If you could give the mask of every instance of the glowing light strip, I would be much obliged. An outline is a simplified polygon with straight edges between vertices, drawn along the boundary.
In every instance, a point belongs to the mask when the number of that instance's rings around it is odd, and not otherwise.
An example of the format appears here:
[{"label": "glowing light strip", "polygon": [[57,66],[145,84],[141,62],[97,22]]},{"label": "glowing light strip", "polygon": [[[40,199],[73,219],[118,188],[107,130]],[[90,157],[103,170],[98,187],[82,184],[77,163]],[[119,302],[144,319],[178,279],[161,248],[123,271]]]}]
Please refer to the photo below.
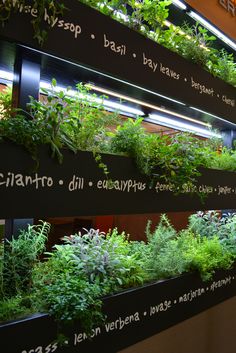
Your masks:
[{"label": "glowing light strip", "polygon": [[177,113],[171,111],[167,109],[162,108],[158,106],[150,104],[140,100],[123,95],[94,85],[92,84],[88,84],[87,86],[93,90],[100,92],[104,94],[108,94],[110,96],[114,96],[118,98],[126,100],[136,104],[150,108],[156,110],[172,115],[176,117],[179,117],[184,119],[195,123],[201,125],[208,127],[210,127],[212,126],[208,123],[202,122],[187,116]]},{"label": "glowing light strip", "polygon": [[233,41],[214,26],[207,21],[202,17],[193,11],[191,11],[187,14],[195,20],[199,22],[205,27],[228,45],[235,50],[236,50],[236,43]]},{"label": "glowing light strip", "polygon": [[235,124],[220,117],[213,114],[207,112],[198,108],[192,106],[188,107],[199,112],[209,115],[222,121],[228,124],[230,124],[234,126],[235,129]]},{"label": "glowing light strip", "polygon": [[3,80],[11,81],[12,83],[13,79],[13,73],[1,70],[0,71],[0,79],[5,79]]},{"label": "glowing light strip", "polygon": [[172,3],[176,6],[182,9],[182,10],[186,10],[187,8],[187,6],[185,4],[178,0],[172,0]]},{"label": "glowing light strip", "polygon": [[[105,107],[112,110],[113,111],[118,111],[121,113],[131,114],[133,116],[143,116],[144,112],[138,109],[122,104],[108,100],[104,98],[104,99],[97,97],[93,97],[92,95],[79,93],[74,90],[67,90],[66,88],[59,86],[55,86],[57,87],[53,87],[53,90],[57,92],[61,92],[62,91],[72,97],[77,95],[79,98],[84,99],[93,103],[100,105],[102,104]],[[41,83],[40,81],[40,87],[42,90],[42,88],[51,90],[52,88],[51,84],[42,81]]]},{"label": "glowing light strip", "polygon": [[222,138],[221,134],[216,133],[203,128],[194,126],[190,124],[184,122],[180,122],[167,117],[162,116],[157,114],[150,114],[149,116],[151,121],[154,121],[159,124],[162,125],[162,124],[171,128],[178,129],[184,131],[192,132],[192,133],[205,137],[213,137]]}]

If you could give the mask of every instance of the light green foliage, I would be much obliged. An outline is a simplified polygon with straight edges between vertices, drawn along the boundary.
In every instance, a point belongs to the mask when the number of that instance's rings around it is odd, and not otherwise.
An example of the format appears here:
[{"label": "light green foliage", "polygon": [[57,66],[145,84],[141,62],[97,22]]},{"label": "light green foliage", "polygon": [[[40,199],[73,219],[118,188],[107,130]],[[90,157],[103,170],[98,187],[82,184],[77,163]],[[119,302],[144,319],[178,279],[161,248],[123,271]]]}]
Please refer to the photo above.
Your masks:
[{"label": "light green foliage", "polygon": [[[173,241],[177,237],[177,233],[171,224],[167,216],[163,214],[160,219],[160,221],[157,226],[153,232],[150,231],[151,222],[147,222],[146,233],[148,242],[147,244],[148,252],[148,256],[146,260],[146,267],[148,272],[151,279],[167,278],[182,273],[182,263],[181,254],[179,254],[178,243]],[[177,259],[175,258],[177,255]]]},{"label": "light green foliage", "polygon": [[0,119],[7,117],[11,114],[12,110],[12,89],[10,86],[6,86],[3,91],[0,92]]},{"label": "light green foliage", "polygon": [[224,146],[221,150],[221,152],[220,153],[216,151],[210,151],[208,161],[206,158],[206,164],[205,162],[206,167],[214,169],[226,170],[231,171],[236,171],[236,151],[228,148]]},{"label": "light green foliage", "polygon": [[29,153],[34,160],[38,163],[38,149],[42,144],[46,144],[50,140],[50,136],[48,135],[48,131],[43,130],[37,120],[31,120],[27,119],[22,115],[17,114],[15,117],[11,117],[4,119],[0,119],[0,141],[5,140],[9,140],[15,143],[24,147]]},{"label": "light green foliage", "polygon": [[226,250],[231,252],[236,255],[236,214],[226,214],[222,217],[218,212],[214,211],[210,211],[208,212],[199,212],[190,216],[189,219],[189,223],[188,227],[196,234],[198,234],[203,237],[207,237],[210,238],[216,236],[218,237],[221,243],[226,249]]},{"label": "light green foliage", "polygon": [[166,0],[162,1],[156,0],[144,0],[140,8],[140,12],[142,20],[141,19],[141,24],[147,24],[148,28],[146,28],[146,33],[150,32],[150,27],[152,30],[154,38],[158,41],[160,34],[162,30],[165,25],[165,20],[168,18],[169,14],[169,10],[168,8],[171,3],[171,1]]},{"label": "light green foliage", "polygon": [[[151,279],[172,277],[186,272],[198,270],[203,280],[210,280],[217,268],[228,269],[232,266],[236,256],[235,247],[235,226],[231,226],[235,221],[228,221],[228,228],[233,230],[228,232],[222,231],[216,232],[219,224],[227,224],[227,221],[223,221],[218,219],[217,215],[213,214],[210,219],[208,214],[202,221],[206,224],[207,231],[210,232],[208,238],[204,235],[206,232],[203,226],[198,219],[199,216],[195,215],[190,217],[189,225],[187,229],[177,233],[174,229],[165,215],[162,216],[160,222],[153,233],[150,232],[149,222],[146,231],[148,239],[146,256],[146,268]],[[230,236],[233,232],[234,236]]]},{"label": "light green foliage", "polygon": [[129,156],[133,157],[137,157],[142,149],[143,140],[147,137],[144,129],[141,124],[143,120],[142,118],[134,119],[128,118],[123,124],[118,126],[115,132],[111,135],[112,137],[111,141],[110,146],[111,151],[115,153],[122,153]]},{"label": "light green foliage", "polygon": [[192,246],[188,247],[185,252],[184,256],[189,262],[189,270],[197,270],[200,274],[203,280],[210,280],[215,272],[216,269],[229,269],[232,265],[234,261],[235,257],[231,252],[227,250],[222,246],[218,237],[214,236],[210,238],[204,237],[196,237],[194,242]]},{"label": "light green foliage", "polygon": [[[186,22],[181,26],[175,26],[165,27],[165,22],[168,18],[171,1],[165,0],[144,0],[140,1],[132,0],[127,1],[111,0],[96,1],[92,0],[80,0],[80,1],[121,22],[133,29],[138,31],[144,35],[193,62],[196,63],[214,75],[219,77],[223,80],[234,86],[236,85],[236,64],[232,53],[228,53],[224,50],[220,50],[213,48],[213,44],[216,38],[210,34],[207,30],[198,23],[191,25]],[[121,16],[118,14],[126,15],[126,20]],[[129,14],[127,17],[127,5],[129,9]]]}]

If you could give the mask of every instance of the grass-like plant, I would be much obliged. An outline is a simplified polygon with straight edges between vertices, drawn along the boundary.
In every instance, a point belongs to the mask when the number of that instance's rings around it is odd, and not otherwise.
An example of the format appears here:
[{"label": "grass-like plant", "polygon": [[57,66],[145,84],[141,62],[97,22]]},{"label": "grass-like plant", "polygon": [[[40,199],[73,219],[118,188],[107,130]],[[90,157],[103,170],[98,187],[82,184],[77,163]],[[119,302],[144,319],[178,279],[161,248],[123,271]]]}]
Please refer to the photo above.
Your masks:
[{"label": "grass-like plant", "polygon": [[34,265],[39,261],[39,257],[45,249],[45,245],[50,228],[49,222],[42,222],[36,225],[28,225],[27,230],[21,230],[19,235],[16,237],[13,236],[12,240],[5,240],[2,270],[3,284],[3,298],[10,298],[14,296],[29,293],[32,281],[32,270]]}]

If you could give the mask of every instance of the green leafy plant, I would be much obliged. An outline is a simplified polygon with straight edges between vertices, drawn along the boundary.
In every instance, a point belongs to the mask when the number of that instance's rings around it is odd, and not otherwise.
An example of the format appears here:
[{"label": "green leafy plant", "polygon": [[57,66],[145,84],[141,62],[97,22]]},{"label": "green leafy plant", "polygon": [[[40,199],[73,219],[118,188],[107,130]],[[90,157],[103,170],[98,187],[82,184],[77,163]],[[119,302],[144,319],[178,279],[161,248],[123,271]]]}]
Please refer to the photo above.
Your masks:
[{"label": "green leafy plant", "polygon": [[31,287],[32,277],[32,269],[39,259],[39,255],[42,254],[45,249],[45,244],[50,228],[49,223],[41,221],[41,223],[36,225],[28,225],[27,230],[21,230],[18,237],[13,237],[11,241],[6,240],[4,249],[3,270],[3,297],[10,298],[19,294],[29,293]]},{"label": "green leafy plant", "polygon": [[[140,285],[146,282],[173,277],[191,271],[198,271],[203,280],[210,280],[217,269],[230,269],[236,258],[235,214],[220,216],[216,213],[211,213],[205,215],[197,214],[190,217],[187,229],[177,232],[166,215],[162,215],[155,229],[151,232],[151,222],[148,222],[146,229],[147,242],[130,241],[125,232],[119,233],[116,228],[105,234],[95,229],[85,230],[85,235],[80,233],[64,237],[62,244],[54,246],[53,251],[45,254],[46,258],[39,261],[38,257],[43,251],[49,227],[45,222],[36,226],[29,226],[28,230],[22,231],[19,238],[6,243],[6,250],[3,256],[3,244],[0,248],[0,277],[3,283],[1,290],[4,298],[0,303],[0,322],[38,311],[48,312],[58,321],[60,330],[62,324],[71,324],[79,320],[85,331],[89,334],[93,328],[103,323],[105,319],[102,309],[102,297],[129,288]],[[205,235],[204,224],[209,234]]]},{"label": "green leafy plant", "polygon": [[[159,223],[154,232],[150,232],[150,223],[148,223],[146,232],[148,240],[147,247],[148,247],[147,258],[145,264],[151,279],[160,278],[167,278],[176,276],[188,271],[198,271],[203,280],[210,280],[215,272],[215,270],[220,268],[225,269],[230,269],[235,259],[235,236],[233,241],[229,233],[221,232],[220,237],[216,230],[219,223],[217,215],[212,215],[211,223],[214,223],[214,227],[212,224],[207,226],[209,222],[209,215],[204,219],[210,235],[206,237],[206,231],[202,225],[196,224],[195,219],[200,215],[195,215],[191,216],[188,228],[177,233],[166,216],[162,215]],[[229,245],[227,249],[227,244]]]},{"label": "green leafy plant", "polygon": [[[200,65],[214,75],[219,77],[235,87],[236,81],[236,69],[233,54],[228,53],[224,50],[213,49],[212,44],[216,37],[208,34],[207,30],[198,24],[191,26],[185,22],[181,27],[171,26],[167,28],[165,26],[168,18],[171,1],[167,0],[156,0],[152,1],[148,0],[137,1],[133,0],[126,1],[122,0],[105,0],[101,1],[89,0],[80,0],[80,2],[92,7],[105,14],[121,22],[171,50]],[[38,41],[40,45],[43,45],[47,37],[47,33],[51,28],[55,18],[64,14],[67,9],[62,1],[48,0],[42,0],[38,1],[34,0],[32,6],[36,14],[31,21],[34,32],[34,38]],[[8,21],[12,14],[17,13],[21,7],[25,6],[25,0],[4,0],[0,5],[0,21],[3,25]],[[44,22],[44,16],[46,10],[48,17],[48,22]]]},{"label": "green leafy plant", "polygon": [[53,252],[48,254],[50,257],[47,261],[37,266],[34,276],[34,289],[39,293],[38,297],[42,302],[41,306],[48,310],[57,320],[69,323],[79,319],[86,331],[91,331],[92,328],[103,321],[102,306],[101,297],[112,292],[117,291],[121,288],[125,288],[143,283],[143,271],[141,262],[130,251],[129,243],[124,233],[118,234],[117,230],[115,229],[106,235],[98,230],[91,229],[83,235],[77,234],[63,238],[65,244],[61,245],[55,245]]},{"label": "green leafy plant", "polygon": [[4,118],[7,116],[11,115],[12,111],[12,89],[10,86],[6,86],[0,93],[0,119]]},{"label": "green leafy plant", "polygon": [[208,68],[208,62],[211,58],[211,56],[215,50],[211,48],[211,44],[216,38],[208,34],[208,31],[197,23],[191,27],[187,22],[181,27],[181,34],[176,34],[181,36],[181,41],[178,42],[178,53],[187,59],[194,62],[198,64],[206,69]]},{"label": "green leafy plant", "polygon": [[38,124],[40,129],[46,133],[45,143],[50,143],[53,158],[56,155],[60,162],[62,162],[63,156],[60,149],[67,147],[75,153],[79,150],[83,150],[92,151],[96,161],[103,170],[105,174],[108,174],[107,166],[102,161],[101,152],[107,151],[110,130],[113,124],[117,124],[119,120],[117,113],[109,113],[104,110],[103,100],[103,96],[99,97],[95,94],[90,94],[90,88],[80,83],[77,84],[77,90],[72,93],[71,86],[64,90],[58,90],[56,80],[52,79],[52,89],[44,89],[43,92],[46,97],[43,101],[38,101],[31,97],[30,102],[28,105],[33,120]]},{"label": "green leafy plant", "polygon": [[[182,268],[181,253],[180,255],[178,250],[176,253],[177,248],[170,250],[168,245],[172,245],[177,244],[170,241],[176,239],[177,235],[176,231],[171,224],[167,216],[163,214],[160,219],[159,223],[153,232],[151,232],[151,222],[149,221],[146,228],[146,234],[148,242],[147,244],[148,252],[148,256],[146,260],[146,267],[150,277],[152,279],[166,278],[182,273],[177,264],[174,265],[174,256],[177,255],[180,267]],[[168,250],[166,250],[168,246]]]},{"label": "green leafy plant", "polygon": [[22,296],[18,295],[4,300],[0,300],[0,322],[4,322],[6,321],[18,319],[34,313],[36,308],[35,309],[33,303],[29,298]]},{"label": "green leafy plant", "polygon": [[189,262],[189,270],[197,270],[200,274],[203,280],[210,280],[215,272],[216,269],[230,269],[236,257],[229,251],[224,248],[220,242],[218,236],[214,236],[210,238],[204,237],[196,237],[193,246],[189,247],[186,251],[184,256]]},{"label": "green leafy plant", "polygon": [[166,28],[166,21],[169,15],[169,6],[172,1],[164,0],[157,0],[153,1],[147,0],[140,1],[130,0],[126,2],[117,0],[106,0],[97,2],[93,0],[80,0],[84,3],[113,18],[146,36],[191,61],[200,65],[214,75],[219,77],[223,80],[234,86],[236,85],[236,64],[232,53],[228,53],[224,50],[220,50],[213,48],[213,44],[216,38],[210,34],[205,28],[198,23],[191,25],[186,22],[181,26],[177,26],[171,25]]},{"label": "green leafy plant", "polygon": [[218,77],[222,79],[224,81],[234,86],[236,86],[236,64],[234,60],[234,56],[233,53],[228,53],[225,49],[221,49],[220,51],[211,56],[211,60],[208,62],[208,66],[209,70],[213,75]]},{"label": "green leafy plant", "polygon": [[207,212],[199,212],[190,216],[189,219],[189,223],[188,227],[196,234],[201,236],[210,238],[216,236],[218,237],[221,243],[225,246],[226,250],[232,252],[234,255],[236,252],[236,215],[233,213],[225,214],[221,215],[219,212],[213,211],[209,211]]},{"label": "green leafy plant", "polygon": [[205,145],[202,141],[188,133],[179,133],[171,137],[164,135],[147,133],[142,126],[142,118],[134,120],[130,119],[126,120],[122,126],[118,126],[117,130],[115,131],[111,140],[111,152],[123,153],[134,158],[136,164],[141,172],[153,179],[157,178],[162,179],[171,184],[176,193],[180,192],[184,184],[192,187],[196,181],[196,179],[200,174],[198,167],[205,166],[209,148],[205,154]]}]

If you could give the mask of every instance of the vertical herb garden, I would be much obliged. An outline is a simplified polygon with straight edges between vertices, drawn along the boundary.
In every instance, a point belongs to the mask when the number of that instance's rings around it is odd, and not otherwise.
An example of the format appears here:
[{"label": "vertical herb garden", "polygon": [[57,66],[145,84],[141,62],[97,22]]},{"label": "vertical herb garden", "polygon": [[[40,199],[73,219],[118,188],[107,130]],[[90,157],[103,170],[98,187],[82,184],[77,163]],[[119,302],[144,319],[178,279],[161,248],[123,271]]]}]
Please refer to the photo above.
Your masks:
[{"label": "vertical herb garden", "polygon": [[[147,112],[128,116],[119,108],[110,108],[110,95],[99,93],[93,81],[110,83],[110,76],[119,81],[119,89],[128,94],[127,82],[132,86],[143,84],[144,88],[186,103],[185,114],[193,102],[207,114],[202,117],[204,124],[208,112],[212,117],[217,112],[230,126],[234,124],[235,104],[235,63],[231,54],[214,49],[211,44],[215,39],[201,26],[166,27],[165,22],[168,18],[170,1],[101,1],[68,1],[64,3],[58,1],[20,2],[3,1],[0,7],[2,26],[0,33],[2,51],[16,61],[15,70],[21,77],[21,83],[16,83],[0,92],[0,217],[7,219],[34,218],[34,222],[7,237],[0,238],[0,338],[6,353],[93,352],[97,349],[108,353],[115,352],[172,326],[234,296],[236,292],[236,215],[233,210],[236,200],[235,174],[236,170],[236,153],[234,148],[226,147],[217,131],[210,130],[215,137],[201,138],[189,132],[149,133],[147,125]],[[162,214],[155,224],[148,220],[141,240],[114,225],[107,232],[90,226],[63,236],[55,243],[50,243],[54,225],[48,220],[57,217],[81,217],[103,215],[145,214],[156,213]],[[185,227],[179,231],[173,224],[166,212],[191,211]],[[39,71],[31,76],[37,86],[36,95],[24,73],[30,62]],[[67,73],[73,77],[73,87],[67,85],[63,87],[58,83]],[[46,75],[47,88],[43,88],[41,84]],[[121,107],[123,97],[120,93],[119,102]],[[69,71],[62,72],[60,64]],[[137,98],[137,109],[142,100]],[[81,81],[76,79],[82,73]]]}]

